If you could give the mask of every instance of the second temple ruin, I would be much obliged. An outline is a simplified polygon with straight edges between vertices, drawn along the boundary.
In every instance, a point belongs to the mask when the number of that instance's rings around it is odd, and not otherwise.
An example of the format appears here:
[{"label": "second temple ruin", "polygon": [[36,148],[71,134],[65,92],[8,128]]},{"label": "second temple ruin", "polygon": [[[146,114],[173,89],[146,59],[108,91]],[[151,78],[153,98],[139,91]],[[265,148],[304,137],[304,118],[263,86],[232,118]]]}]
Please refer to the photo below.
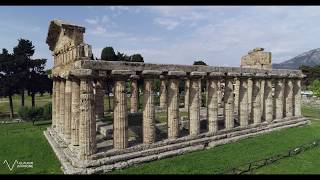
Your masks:
[{"label": "second temple ruin", "polygon": [[[44,133],[52,148],[62,164],[63,171],[67,174],[82,174],[103,173],[141,163],[174,156],[189,152],[211,148],[220,145],[271,131],[298,126],[311,122],[301,115],[301,81],[303,74],[297,70],[287,70],[271,69],[271,54],[258,48],[251,52],[241,60],[241,67],[220,67],[193,65],[154,64],[137,62],[126,62],[102,60],[91,60],[91,46],[83,42],[83,36],[85,28],[58,20],[53,20],[50,24],[48,33],[47,42],[54,58],[54,66],[52,72],[53,85],[52,108],[52,125]],[[112,121],[105,121],[104,100],[106,83],[112,83],[114,88],[113,93],[113,106]],[[157,94],[154,89],[154,79],[160,79],[160,100],[159,105],[154,101]],[[167,114],[165,123],[157,122],[155,116],[159,111]],[[183,95],[183,103],[180,103],[179,83],[184,82]],[[260,65],[254,60],[259,59],[259,53],[263,55]],[[143,86],[139,92],[138,81],[143,82]],[[203,92],[205,96],[205,105],[202,107]],[[139,102],[142,102],[142,111],[139,110]],[[130,84],[130,92],[127,91],[127,84]],[[204,81],[205,88],[201,87]]]}]

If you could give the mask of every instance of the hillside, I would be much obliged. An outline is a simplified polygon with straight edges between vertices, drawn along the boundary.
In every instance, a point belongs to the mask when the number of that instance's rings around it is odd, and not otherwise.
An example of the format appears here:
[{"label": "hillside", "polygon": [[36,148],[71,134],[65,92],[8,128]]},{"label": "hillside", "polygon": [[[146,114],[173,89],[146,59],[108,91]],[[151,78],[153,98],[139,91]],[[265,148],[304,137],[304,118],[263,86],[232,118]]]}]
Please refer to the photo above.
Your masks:
[{"label": "hillside", "polygon": [[317,48],[303,53],[291,59],[281,63],[277,64],[273,64],[273,68],[276,69],[298,69],[300,65],[304,65],[311,66],[320,65],[320,48]]}]

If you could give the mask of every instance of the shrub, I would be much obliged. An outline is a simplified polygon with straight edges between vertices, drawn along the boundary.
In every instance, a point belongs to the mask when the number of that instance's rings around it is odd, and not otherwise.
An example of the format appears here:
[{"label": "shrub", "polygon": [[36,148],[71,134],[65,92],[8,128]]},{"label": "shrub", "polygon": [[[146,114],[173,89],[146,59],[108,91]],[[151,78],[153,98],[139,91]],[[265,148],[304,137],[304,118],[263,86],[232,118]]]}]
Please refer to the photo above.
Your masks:
[{"label": "shrub", "polygon": [[315,96],[320,97],[320,80],[314,80],[309,87],[309,88],[313,93]]},{"label": "shrub", "polygon": [[42,118],[46,120],[52,119],[52,103],[51,102],[46,104],[43,106],[43,113]]},{"label": "shrub", "polygon": [[43,107],[21,107],[18,112],[18,114],[20,117],[22,119],[26,121],[31,121],[33,124],[34,126],[35,121],[36,121],[42,118],[43,117],[44,109]]}]

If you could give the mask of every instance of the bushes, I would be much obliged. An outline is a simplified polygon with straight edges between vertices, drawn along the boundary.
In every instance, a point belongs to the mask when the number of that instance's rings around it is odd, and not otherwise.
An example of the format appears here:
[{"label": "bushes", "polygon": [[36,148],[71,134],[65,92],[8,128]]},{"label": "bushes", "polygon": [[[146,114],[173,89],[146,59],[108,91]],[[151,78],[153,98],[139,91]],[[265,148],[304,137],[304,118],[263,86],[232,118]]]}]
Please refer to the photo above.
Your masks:
[{"label": "bushes", "polygon": [[51,119],[52,111],[52,104],[50,103],[48,103],[42,107],[20,107],[19,111],[18,109],[18,114],[21,119],[27,121],[31,121],[34,125],[35,121],[42,120],[46,120]]}]

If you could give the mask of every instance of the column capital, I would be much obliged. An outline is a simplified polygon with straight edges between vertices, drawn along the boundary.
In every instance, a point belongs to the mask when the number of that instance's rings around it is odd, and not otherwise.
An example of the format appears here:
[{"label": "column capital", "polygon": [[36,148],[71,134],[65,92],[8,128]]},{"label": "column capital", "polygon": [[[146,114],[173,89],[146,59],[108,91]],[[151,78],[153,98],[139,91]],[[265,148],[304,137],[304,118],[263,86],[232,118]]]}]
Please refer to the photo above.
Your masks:
[{"label": "column capital", "polygon": [[197,79],[202,79],[203,78],[208,74],[205,72],[194,71],[190,73],[190,78]]},{"label": "column capital", "polygon": [[235,78],[240,77],[241,73],[237,72],[225,72],[225,78],[231,78],[231,79]]},{"label": "column capital", "polygon": [[163,71],[153,70],[145,70],[141,72],[143,73],[142,74],[144,78],[152,78],[159,77],[162,72]]},{"label": "column capital", "polygon": [[209,72],[208,78],[211,79],[222,79],[224,77],[224,73],[220,72],[211,72],[210,74]]},{"label": "column capital", "polygon": [[186,76],[186,72],[182,71],[169,71],[166,77],[169,78],[176,78],[185,77]]}]

